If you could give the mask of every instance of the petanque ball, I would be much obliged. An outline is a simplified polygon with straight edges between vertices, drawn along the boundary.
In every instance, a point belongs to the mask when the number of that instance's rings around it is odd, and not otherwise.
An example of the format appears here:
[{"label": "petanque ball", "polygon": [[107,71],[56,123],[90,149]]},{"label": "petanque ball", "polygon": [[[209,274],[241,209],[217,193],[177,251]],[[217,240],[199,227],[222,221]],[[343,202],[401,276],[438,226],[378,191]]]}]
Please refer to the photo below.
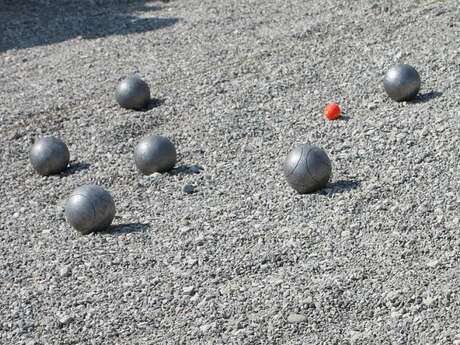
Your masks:
[{"label": "petanque ball", "polygon": [[420,76],[415,68],[409,65],[405,64],[399,64],[391,67],[386,74],[384,78],[384,87],[386,91],[390,98],[396,101],[408,101],[414,99],[419,91],[420,90],[421,82]]},{"label": "petanque ball", "polygon": [[150,90],[148,84],[140,78],[136,76],[131,76],[121,81],[118,86],[116,92],[115,96],[117,101],[121,107],[128,109],[140,110],[146,107],[150,100]]},{"label": "petanque ball", "polygon": [[303,144],[295,147],[287,156],[284,163],[284,174],[290,186],[301,194],[314,192],[320,189],[326,185],[331,175],[331,162],[324,150],[314,145]]},{"label": "petanque ball", "polygon": [[134,153],[135,164],[140,171],[145,175],[149,175],[155,172],[165,172],[171,170],[175,165],[177,158],[176,150],[174,144],[166,137],[154,135],[150,135],[141,139],[141,140],[135,148]]},{"label": "petanque ball", "polygon": [[83,185],[72,192],[65,205],[65,216],[69,224],[78,231],[83,234],[87,234],[91,232],[100,231],[105,229],[111,225],[116,212],[115,205],[110,193],[103,188],[97,185]]},{"label": "petanque ball", "polygon": [[36,142],[33,145],[30,152],[30,160],[35,171],[41,175],[45,176],[53,174],[57,174],[64,170],[68,166],[70,158],[70,153],[65,143],[61,139],[51,136],[47,136],[40,139]]}]

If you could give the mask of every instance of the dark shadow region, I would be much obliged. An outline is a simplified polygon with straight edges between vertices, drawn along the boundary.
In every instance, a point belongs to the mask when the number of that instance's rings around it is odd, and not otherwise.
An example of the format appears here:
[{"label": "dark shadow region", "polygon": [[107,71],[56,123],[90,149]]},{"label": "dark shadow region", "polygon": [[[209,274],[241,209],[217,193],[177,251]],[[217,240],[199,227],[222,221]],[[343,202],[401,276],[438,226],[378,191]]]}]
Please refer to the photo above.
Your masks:
[{"label": "dark shadow region", "polygon": [[89,39],[117,35],[124,35],[132,33],[138,33],[156,30],[171,26],[178,22],[179,18],[150,17],[149,13],[162,9],[158,6],[149,4],[142,0],[38,0],[0,0],[0,52],[12,49],[19,49],[42,45],[57,43],[76,38]]},{"label": "dark shadow region", "polygon": [[145,112],[153,109],[159,107],[165,103],[165,100],[163,99],[152,98],[145,107],[139,110],[140,111]]},{"label": "dark shadow region", "polygon": [[319,191],[319,194],[326,195],[340,193],[347,192],[356,189],[360,187],[361,183],[360,181],[352,180],[338,180],[338,181],[330,183],[323,189]]},{"label": "dark shadow region", "polygon": [[423,93],[419,93],[414,100],[410,101],[410,103],[425,103],[431,101],[431,100],[439,97],[442,96],[443,93],[438,91],[431,91],[429,92]]},{"label": "dark shadow region", "polygon": [[89,169],[90,165],[89,163],[85,162],[74,162],[76,163],[71,163],[61,174],[61,176],[68,176],[73,175],[85,170]]},{"label": "dark shadow region", "polygon": [[181,165],[174,168],[170,171],[171,176],[172,175],[190,175],[197,174],[201,173],[204,169],[203,167],[193,164],[195,165]]},{"label": "dark shadow region", "polygon": [[116,236],[118,236],[131,233],[140,233],[144,232],[148,229],[150,228],[150,224],[138,223],[125,223],[123,224],[111,225],[108,229],[102,232],[104,234],[108,234]]}]

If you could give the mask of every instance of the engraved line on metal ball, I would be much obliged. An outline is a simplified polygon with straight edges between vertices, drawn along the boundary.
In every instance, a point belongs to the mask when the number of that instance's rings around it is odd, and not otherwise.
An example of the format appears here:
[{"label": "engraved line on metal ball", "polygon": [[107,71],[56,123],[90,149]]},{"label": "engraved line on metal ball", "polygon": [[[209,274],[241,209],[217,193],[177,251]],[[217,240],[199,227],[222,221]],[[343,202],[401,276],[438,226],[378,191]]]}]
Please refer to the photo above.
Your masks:
[{"label": "engraved line on metal ball", "polygon": [[305,161],[306,168],[308,173],[312,179],[313,180],[318,184],[321,184],[321,182],[317,180],[311,172],[308,162],[309,162],[309,157],[315,149],[316,148],[312,147],[311,148],[308,152]]},{"label": "engraved line on metal ball", "polygon": [[[313,173],[312,175],[308,162],[309,156],[311,155],[313,151],[317,151],[321,155],[325,153],[323,150],[317,147],[313,146],[311,150],[309,151],[307,155],[306,160],[307,169],[312,179],[319,184],[323,185],[323,183],[322,181],[318,181],[315,177]],[[325,156],[329,164],[327,164],[328,168],[328,180],[329,180],[331,172],[330,161],[329,157],[326,154]],[[321,160],[320,162],[322,166],[322,164],[324,160]]]},{"label": "engraved line on metal ball", "polygon": [[[295,171],[299,165],[301,160],[302,160],[304,150],[304,146],[300,146],[300,145],[296,148],[300,147],[301,151],[298,159],[295,166],[289,173],[284,176],[288,177],[291,176]],[[289,153],[288,155],[287,159],[289,157]],[[294,150],[297,148],[292,149]],[[290,154],[292,152],[291,150]]]}]

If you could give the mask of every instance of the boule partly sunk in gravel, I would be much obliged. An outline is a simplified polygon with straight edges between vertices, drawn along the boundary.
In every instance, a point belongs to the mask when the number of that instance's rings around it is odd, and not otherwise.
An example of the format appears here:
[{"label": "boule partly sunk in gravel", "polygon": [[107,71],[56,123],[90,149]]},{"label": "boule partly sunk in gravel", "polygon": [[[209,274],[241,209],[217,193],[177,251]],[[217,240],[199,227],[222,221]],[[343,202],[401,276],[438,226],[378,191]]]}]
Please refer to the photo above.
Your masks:
[{"label": "boule partly sunk in gravel", "polygon": [[414,99],[420,89],[421,84],[421,80],[419,75],[416,69],[410,65],[404,64],[399,64],[391,67],[386,74],[383,81],[385,89],[390,98],[396,101],[408,101]]},{"label": "boule partly sunk in gravel", "polygon": [[331,162],[324,150],[314,145],[302,144],[295,147],[287,156],[284,163],[284,174],[290,186],[301,194],[314,192],[320,189],[326,185],[331,175]]},{"label": "boule partly sunk in gravel", "polygon": [[82,234],[103,230],[110,226],[116,213],[115,205],[112,197],[108,191],[97,185],[84,185],[74,190],[67,201],[65,207],[65,216],[70,225]]},{"label": "boule partly sunk in gravel", "polygon": [[65,143],[59,138],[52,136],[47,136],[40,139],[36,142],[33,145],[30,152],[30,160],[33,167],[38,174],[45,176],[59,173],[65,169],[69,163],[70,157],[69,151]]},{"label": "boule partly sunk in gravel", "polygon": [[142,109],[146,107],[150,100],[150,89],[147,83],[140,78],[136,76],[131,76],[121,81],[118,86],[115,94],[117,102],[124,108],[138,110]]},{"label": "boule partly sunk in gravel", "polygon": [[141,139],[134,151],[134,157],[137,168],[145,175],[149,175],[155,172],[165,172],[171,170],[175,165],[177,158],[176,150],[174,144],[166,137],[155,135],[150,135]]}]

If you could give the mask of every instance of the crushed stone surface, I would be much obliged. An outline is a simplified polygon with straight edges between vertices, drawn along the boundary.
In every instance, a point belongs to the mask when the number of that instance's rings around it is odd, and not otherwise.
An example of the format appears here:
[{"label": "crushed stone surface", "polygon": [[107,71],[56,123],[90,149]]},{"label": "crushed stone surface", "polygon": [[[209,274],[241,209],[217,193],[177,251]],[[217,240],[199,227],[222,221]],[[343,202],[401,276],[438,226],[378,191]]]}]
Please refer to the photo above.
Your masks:
[{"label": "crushed stone surface", "polygon": [[[176,0],[161,2],[98,0],[19,1],[0,0],[0,344],[61,344],[299,344],[460,344],[460,111],[460,8],[457,0],[434,1],[256,0]],[[112,227],[105,232],[82,236],[64,221],[64,202],[75,187],[96,182],[111,192],[118,211]],[[333,165],[333,175],[327,187],[315,194],[299,195],[289,187],[282,173],[282,161],[295,144],[311,143],[326,149]],[[142,176],[136,169],[132,153],[138,140],[148,134],[166,135],[175,143],[178,153],[177,167],[170,173]],[[58,176],[43,177],[33,172],[28,155],[32,143],[43,135],[57,135],[67,143],[71,154],[71,166]],[[417,68],[423,81],[419,97],[413,102],[395,103],[384,92],[382,80],[386,70],[395,63],[408,63]],[[139,112],[119,108],[113,95],[118,81],[135,72],[149,83],[154,100],[148,110]],[[344,116],[340,121],[325,121],[322,110],[328,102],[339,102]]]}]

